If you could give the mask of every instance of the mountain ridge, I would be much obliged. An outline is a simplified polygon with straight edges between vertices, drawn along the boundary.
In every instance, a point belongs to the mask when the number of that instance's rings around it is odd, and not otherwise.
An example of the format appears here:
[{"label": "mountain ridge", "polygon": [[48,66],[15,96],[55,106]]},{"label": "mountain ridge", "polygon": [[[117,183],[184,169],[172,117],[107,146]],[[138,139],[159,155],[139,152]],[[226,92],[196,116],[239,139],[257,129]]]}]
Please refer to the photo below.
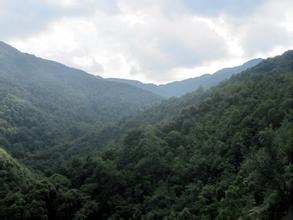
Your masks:
[{"label": "mountain ridge", "polygon": [[231,67],[221,69],[212,74],[207,73],[200,76],[172,82],[164,84],[157,85],[150,83],[143,83],[139,81],[135,80],[131,80],[115,78],[106,78],[107,80],[119,82],[131,85],[150,91],[163,97],[167,98],[174,97],[172,96],[178,97],[188,93],[196,90],[201,87],[207,89],[218,84],[220,82],[227,79],[232,76],[256,65],[264,60],[261,58],[256,58],[243,63],[242,65]]},{"label": "mountain ridge", "polygon": [[1,47],[7,50],[12,50],[17,53],[20,54],[31,56],[35,58],[43,60],[44,62],[49,61],[53,65],[61,65],[65,68],[69,68],[73,71],[81,72],[95,78],[112,82],[120,83],[130,85],[144,90],[160,96],[165,98],[169,98],[173,96],[178,97],[190,92],[194,91],[201,86],[205,89],[215,85],[221,81],[227,79],[233,75],[252,67],[264,60],[261,58],[256,58],[248,61],[238,66],[230,67],[221,69],[211,74],[207,73],[202,75],[198,77],[188,78],[183,80],[175,81],[164,84],[160,84],[158,85],[150,83],[144,83],[137,80],[124,79],[118,78],[104,78],[98,75],[93,75],[82,70],[54,61],[46,59],[27,53],[23,53],[15,48],[9,45],[2,41],[0,41],[0,47]]},{"label": "mountain ridge", "polygon": [[[293,188],[293,151],[292,147],[293,127],[292,97],[293,85],[293,51],[288,51],[282,55],[267,59],[255,66],[225,80],[209,89],[199,89],[182,97],[165,100],[142,112],[136,112],[122,118],[117,117],[108,128],[107,123],[118,111],[123,113],[128,109],[116,105],[120,100],[124,103],[123,91],[127,94],[138,90],[126,85],[119,87],[119,93],[109,94],[96,99],[105,90],[96,90],[95,85],[106,81],[95,81],[94,85],[83,77],[70,79],[58,68],[51,73],[44,67],[29,60],[0,59],[0,146],[5,146],[9,151],[0,150],[0,219],[69,219],[258,219],[282,219],[290,214],[292,209],[291,198]],[[18,162],[18,158],[9,155],[15,150],[25,156],[35,155],[44,150],[49,154],[41,154],[38,161],[32,158]],[[98,109],[102,105],[109,115],[105,115],[96,127],[90,123],[102,115],[103,111],[91,112]],[[93,131],[92,136],[82,136],[77,143],[73,143],[83,130]],[[108,101],[115,95],[120,95],[107,106]],[[139,100],[145,102],[149,100],[142,95]],[[106,148],[102,151],[94,151],[101,146]],[[26,166],[36,168],[31,172]],[[88,125],[81,129],[80,124]],[[121,88],[130,88],[126,92]],[[79,83],[85,84],[78,88]],[[60,86],[65,90],[58,90]],[[72,134],[69,138],[67,132]]]},{"label": "mountain ridge", "polygon": [[[95,127],[100,127],[106,124],[136,113],[154,105],[160,102],[162,98],[150,92],[128,85],[115,82],[110,82],[92,75],[80,70],[52,61],[21,52],[14,48],[2,42],[0,45],[0,107],[1,123],[11,128],[11,132],[7,133],[0,133],[0,143],[10,150],[17,151],[12,153],[20,154],[22,148],[35,149],[44,147],[42,139],[47,140],[50,136],[53,142],[59,142],[57,133],[61,132],[64,137],[73,138],[80,135],[84,132]],[[20,142],[18,137],[19,135],[23,136]],[[30,137],[35,141],[29,141]],[[27,140],[24,145],[24,140]]]}]

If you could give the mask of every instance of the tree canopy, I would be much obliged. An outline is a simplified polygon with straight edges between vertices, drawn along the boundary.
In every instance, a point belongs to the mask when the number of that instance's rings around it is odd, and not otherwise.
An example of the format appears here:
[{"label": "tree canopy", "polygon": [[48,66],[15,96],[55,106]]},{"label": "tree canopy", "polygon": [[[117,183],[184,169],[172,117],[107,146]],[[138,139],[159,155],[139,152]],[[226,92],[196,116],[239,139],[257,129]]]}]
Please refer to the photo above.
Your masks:
[{"label": "tree canopy", "polygon": [[[293,174],[292,160],[293,156],[293,93],[293,52],[289,51],[281,56],[268,59],[256,66],[237,75],[215,87],[206,91],[198,91],[185,97],[171,100],[128,119],[113,125],[117,129],[107,133],[106,127],[103,132],[91,133],[92,139],[86,143],[88,153],[72,150],[71,145],[80,145],[84,139],[55,148],[57,153],[69,154],[66,160],[61,160],[49,170],[50,163],[45,164],[46,172],[37,171],[31,172],[4,151],[0,150],[0,177],[1,187],[0,218],[5,219],[216,219],[280,219],[289,213],[292,198]],[[96,151],[95,145],[105,145],[103,151]],[[53,160],[43,154],[43,160]],[[99,143],[95,142],[101,138],[105,138]],[[186,103],[181,108],[178,103]],[[67,146],[73,153],[66,151]],[[177,109],[168,109],[176,105]],[[20,102],[20,106],[26,103]],[[37,160],[30,163],[38,163]]]}]

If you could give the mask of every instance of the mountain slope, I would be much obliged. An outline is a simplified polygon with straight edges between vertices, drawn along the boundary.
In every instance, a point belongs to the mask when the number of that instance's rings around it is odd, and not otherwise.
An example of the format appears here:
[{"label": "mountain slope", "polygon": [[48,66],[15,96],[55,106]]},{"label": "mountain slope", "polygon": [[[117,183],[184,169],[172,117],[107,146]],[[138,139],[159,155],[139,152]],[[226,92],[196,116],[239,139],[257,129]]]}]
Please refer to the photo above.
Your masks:
[{"label": "mountain slope", "polygon": [[26,152],[47,147],[63,142],[63,143],[82,134],[95,126],[99,127],[122,118],[136,113],[160,102],[161,98],[149,92],[124,84],[112,82],[93,76],[82,71],[65,66],[61,64],[22,53],[4,43],[0,42],[0,122],[3,126],[0,128],[4,131],[0,133],[0,143],[16,155],[20,155]]},{"label": "mountain slope", "polygon": [[71,190],[69,188],[71,184],[70,180],[63,176],[58,174],[55,174],[47,178],[33,173],[23,165],[13,158],[6,152],[0,148],[0,219],[57,219],[57,215],[61,219],[73,219],[73,214],[67,212],[71,212],[70,208],[73,206],[75,213],[82,209],[84,204],[87,205],[86,200],[77,189]]},{"label": "mountain slope", "polygon": [[21,165],[14,159],[4,150],[0,147],[0,197],[2,198],[4,197],[4,193],[11,190],[12,191],[16,191],[20,190],[23,186],[29,185],[33,180],[33,175],[29,170],[25,168]]},{"label": "mountain slope", "polygon": [[[120,143],[123,139],[123,138],[130,130],[160,123],[164,123],[176,116],[185,108],[196,105],[204,100],[203,96],[204,90],[200,88],[193,93],[189,93],[181,97],[173,97],[163,101],[159,104],[152,107],[141,113],[135,115],[131,117],[127,117],[117,122],[103,128],[92,130],[83,136],[69,143],[57,146],[54,148],[39,152],[25,159],[25,163],[31,166],[44,171],[48,169],[50,170],[61,160],[67,160],[74,155],[86,156],[95,152],[103,151],[113,144]],[[250,65],[249,64],[235,68],[229,68],[221,71],[212,78],[216,79],[218,74],[221,75],[225,74],[229,75],[237,69],[245,69],[254,62],[252,60]],[[39,161],[36,163],[32,163],[29,161]],[[258,63],[258,60],[254,61]],[[211,85],[213,82],[211,79]]]},{"label": "mountain slope", "polygon": [[[181,97],[173,97],[163,101],[159,104],[152,107],[141,113],[135,115],[131,117],[127,117],[117,122],[103,128],[92,130],[80,138],[76,139],[72,142],[57,146],[51,149],[39,152],[25,159],[26,163],[33,167],[34,167],[35,163],[30,163],[30,161],[38,161],[36,169],[44,170],[53,168],[59,160],[66,160],[73,155],[81,155],[85,156],[91,153],[107,149],[109,145],[120,142],[128,131],[137,128],[160,123],[163,121],[167,121],[178,114],[183,109],[201,102],[203,98],[201,96],[204,91],[202,87],[193,93],[189,93]],[[249,68],[261,61],[261,59],[256,59],[248,62],[241,66],[232,68],[227,68],[219,71],[212,75],[205,75],[205,76],[178,82],[178,88],[183,84],[188,84],[197,86],[204,81],[207,87],[218,84],[225,78]],[[152,84],[143,84],[137,81],[127,81],[132,85],[148,86],[149,88],[153,88],[156,86]]]},{"label": "mountain slope", "polygon": [[173,96],[177,97],[196,90],[201,87],[207,89],[211,87],[216,85],[222,81],[227,79],[234,75],[254,66],[260,63],[263,59],[253,59],[243,64],[243,65],[230,68],[225,68],[216,72],[213,74],[205,74],[199,77],[192,78],[184,80],[161,85],[158,86],[153,84],[144,84],[138,81],[132,80],[118,79],[112,78],[107,80],[118,82],[122,82],[154,93],[164,97],[173,97]]},{"label": "mountain slope", "polygon": [[288,212],[290,204],[290,196],[292,192],[293,170],[292,164],[293,152],[292,146],[293,128],[292,120],[293,62],[293,50],[278,57],[266,60],[255,67],[235,77],[208,91],[201,94],[201,101],[183,111],[174,119],[162,124],[135,129],[126,136],[122,145],[117,148],[102,153],[100,157],[91,157],[79,164],[79,169],[70,166],[70,162],[63,164],[58,170],[78,184],[76,186],[90,195],[92,199],[101,205],[99,211],[105,218],[113,218],[188,219],[280,219]]},{"label": "mountain slope", "polygon": [[54,174],[35,183],[30,188],[19,193],[4,191],[5,199],[0,199],[0,218],[31,219],[173,219],[279,219],[290,215],[290,204],[293,188],[293,144],[293,107],[293,51],[289,51],[281,56],[267,60],[205,92],[199,91],[184,100],[186,108],[160,123],[148,123],[127,133],[122,142],[97,155],[91,155],[84,159],[76,157],[60,163]]}]

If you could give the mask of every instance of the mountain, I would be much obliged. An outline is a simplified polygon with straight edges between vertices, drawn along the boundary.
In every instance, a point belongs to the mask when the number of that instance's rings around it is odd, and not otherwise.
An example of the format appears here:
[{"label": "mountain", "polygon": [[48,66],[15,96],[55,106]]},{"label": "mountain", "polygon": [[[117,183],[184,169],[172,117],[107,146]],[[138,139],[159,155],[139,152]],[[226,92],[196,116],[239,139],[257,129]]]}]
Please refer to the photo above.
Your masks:
[{"label": "mountain", "polygon": [[75,197],[80,192],[77,190],[71,190],[69,189],[71,182],[64,176],[57,174],[47,177],[34,173],[9,155],[6,151],[0,148],[0,215],[0,219],[57,219],[57,213],[53,210],[58,210],[58,217],[70,219],[66,213],[69,207],[73,205],[76,210],[83,207],[82,203],[86,198]]},{"label": "mountain", "polygon": [[0,136],[0,143],[15,156],[20,157],[29,152],[46,148],[77,138],[89,130],[95,128],[99,128],[124,117],[129,116],[146,109],[160,102],[162,98],[150,92],[135,87],[120,83],[108,81],[79,70],[68,67],[59,63],[39,58],[28,54],[22,53],[7,44],[0,42],[0,126],[1,131]]},{"label": "mountain", "polygon": [[[172,217],[176,219],[237,219],[241,217],[255,219],[280,219],[288,209],[292,184],[292,163],[287,159],[292,157],[292,108],[293,52],[289,51],[282,56],[267,60],[253,68],[211,90],[201,94],[199,103],[192,100],[190,106],[168,122],[152,127],[148,126],[136,129],[128,134],[119,148],[102,154],[101,160],[86,162],[82,167],[93,167],[92,172],[85,181],[83,187],[89,187],[89,193],[96,192],[94,197],[96,202],[105,205],[103,210],[118,210],[115,214],[120,217],[129,218],[136,216],[154,218]],[[80,178],[80,173],[69,168],[68,173],[74,180],[73,171],[77,173],[75,178]],[[94,167],[105,167],[98,173],[94,173]],[[117,186],[117,192],[112,191]],[[103,182],[109,183],[104,187]],[[111,200],[112,204],[105,202]],[[109,216],[114,214],[110,211]],[[105,173],[107,169],[111,170]]]},{"label": "mountain", "polygon": [[[48,167],[48,163],[52,165],[59,161],[55,159],[57,158],[66,160],[70,156],[78,154],[79,155],[87,155],[89,152],[100,151],[107,148],[107,146],[122,140],[124,136],[129,130],[149,125],[157,124],[168,120],[178,114],[179,114],[182,109],[186,108],[202,101],[201,94],[204,92],[201,87],[192,93],[188,93],[180,97],[173,97],[162,101],[161,103],[150,108],[141,113],[134,115],[131,117],[127,117],[100,130],[93,130],[82,137],[73,141],[69,144],[61,145],[34,155],[32,157],[26,158],[26,163],[29,163],[31,166],[34,165],[28,162],[38,160],[38,169],[44,169]],[[219,71],[212,75],[208,75],[208,77],[202,77],[194,78],[194,81],[199,82],[199,78],[204,78],[206,81],[206,85],[212,86],[214,84],[219,84],[222,78],[231,76],[232,74],[236,75],[236,73],[249,68],[261,61],[261,59],[254,59],[238,67],[224,69]],[[142,85],[154,88],[156,86],[152,84],[143,84],[139,81],[129,80],[130,84],[135,86]],[[43,160],[43,158],[50,158],[52,159]],[[186,82],[192,82],[192,80],[186,80]]]},{"label": "mountain", "polygon": [[71,142],[58,145],[49,149],[41,150],[24,158],[23,162],[33,168],[45,172],[51,173],[52,169],[55,169],[58,164],[63,160],[69,160],[72,156],[77,155],[84,158],[91,154],[103,151],[114,145],[120,145],[123,139],[128,132],[134,129],[167,122],[179,114],[184,109],[193,106],[202,101],[202,90],[198,90],[198,91],[184,95],[183,97],[174,97],[163,101],[159,104],[149,108],[143,112],[141,112],[130,117],[126,117],[114,123],[108,125],[100,129],[92,129],[84,135],[79,138],[75,139]]},{"label": "mountain", "polygon": [[20,190],[19,189],[33,181],[34,176],[33,175],[28,169],[24,167],[20,164],[13,158],[3,149],[0,146],[0,195],[2,199],[4,194],[7,190],[16,191]]},{"label": "mountain", "polygon": [[[0,218],[8,219],[155,219],[283,219],[292,215],[293,168],[292,164],[293,160],[293,117],[292,99],[293,83],[293,51],[289,51],[280,56],[270,58],[206,91],[200,90],[181,98],[175,98],[165,102],[129,119],[124,120],[136,125],[123,134],[122,141],[112,142],[103,152],[91,153],[85,158],[77,153],[72,157],[60,162],[56,169],[33,178],[33,183],[25,189],[4,187],[0,203]],[[0,151],[0,167],[2,158],[8,158],[9,164],[16,164],[15,160]],[[122,126],[122,130],[126,128],[124,123],[115,126]],[[184,104],[183,110],[179,108],[180,102]],[[0,178],[3,171],[10,170],[2,167]],[[11,177],[15,176],[13,172],[8,171]],[[97,144],[93,140],[92,145]],[[176,110],[171,109],[175,106]]]},{"label": "mountain", "polygon": [[69,165],[73,162],[63,163],[58,170],[74,182],[78,182],[76,187],[91,195],[91,201],[100,204],[96,216],[103,215],[104,219],[110,218],[131,219],[266,219],[281,219],[289,212],[292,189],[292,160],[293,152],[292,147],[293,127],[292,120],[293,112],[292,105],[293,77],[293,51],[289,51],[281,56],[272,59],[268,59],[256,66],[199,95],[201,99],[177,114],[172,118],[162,123],[140,127],[132,130],[124,138],[123,143],[96,156],[89,157],[85,160],[79,161],[79,167]]},{"label": "mountain", "polygon": [[178,97],[190,92],[194,91],[201,87],[207,89],[211,87],[216,85],[222,81],[227,79],[234,75],[252,67],[260,63],[263,59],[257,58],[259,59],[254,59],[247,62],[240,66],[233,67],[229,68],[225,68],[216,72],[213,74],[205,74],[199,77],[192,78],[181,81],[178,81],[166,84],[161,85],[149,84],[144,84],[138,81],[132,80],[119,79],[111,78],[107,80],[116,82],[120,82],[135,86],[154,93],[166,98],[173,97],[173,96]]}]

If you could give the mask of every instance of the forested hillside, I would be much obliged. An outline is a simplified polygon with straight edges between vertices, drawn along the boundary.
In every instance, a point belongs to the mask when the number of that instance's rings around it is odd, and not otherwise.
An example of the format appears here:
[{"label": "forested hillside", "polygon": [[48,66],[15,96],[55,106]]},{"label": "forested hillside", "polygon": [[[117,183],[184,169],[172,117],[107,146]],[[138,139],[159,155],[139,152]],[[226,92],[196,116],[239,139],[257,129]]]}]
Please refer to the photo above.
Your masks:
[{"label": "forested hillside", "polygon": [[[50,171],[61,159],[66,160],[72,156],[77,154],[80,156],[88,155],[88,152],[94,152],[103,150],[108,148],[108,146],[114,143],[116,144],[122,141],[124,136],[129,130],[140,127],[161,123],[168,120],[176,115],[183,109],[189,106],[194,105],[202,100],[201,94],[207,89],[215,85],[237,73],[257,65],[263,59],[254,59],[240,66],[231,68],[226,68],[218,71],[212,75],[208,74],[203,76],[159,86],[152,84],[143,84],[135,81],[115,79],[109,79],[112,81],[122,82],[142,88],[164,96],[164,94],[175,92],[175,91],[180,92],[180,95],[187,93],[180,97],[174,97],[164,100],[159,104],[154,106],[139,114],[137,114],[131,117],[126,117],[119,121],[108,125],[99,129],[93,129],[83,136],[69,143],[59,145],[53,148],[43,150],[29,157],[25,158],[25,162],[31,166],[44,171]],[[29,161],[38,161],[38,163],[32,163]],[[195,91],[192,93],[188,93],[188,92]]]},{"label": "forested hillside", "polygon": [[96,77],[79,70],[70,68],[61,64],[36,57],[32,55],[22,53],[0,41],[0,143],[15,156],[20,158],[29,152],[34,152],[52,147],[52,146],[70,141],[84,134],[89,130],[95,128],[99,128],[127,116],[129,116],[146,109],[160,102],[161,97],[146,91],[124,84],[112,82]]},{"label": "forested hillside", "polygon": [[144,127],[150,125],[154,125],[167,122],[178,114],[185,108],[192,106],[202,101],[203,90],[199,89],[198,91],[186,95],[180,98],[176,98],[174,97],[163,101],[159,104],[152,107],[143,112],[130,117],[126,117],[114,123],[109,124],[99,129],[92,129],[80,138],[75,139],[69,143],[62,143],[52,148],[48,149],[40,150],[35,153],[24,158],[24,162],[31,167],[35,168],[35,169],[50,173],[57,165],[62,160],[67,160],[74,155],[78,155],[81,157],[85,157],[90,154],[97,152],[103,151],[111,146],[121,144],[126,134],[133,129]]},{"label": "forested hillside", "polygon": [[200,88],[207,89],[220,83],[220,82],[230,78],[232,76],[252,67],[260,63],[263,60],[259,58],[258,59],[254,59],[247,62],[239,66],[229,68],[225,68],[218,71],[212,74],[205,74],[201,76],[187,79],[180,81],[173,82],[165,84],[158,85],[152,84],[145,84],[138,81],[133,80],[117,79],[113,78],[108,80],[116,82],[120,82],[141,88],[145,90],[150,91],[160,96],[168,98],[173,97],[179,97],[191,92],[195,91]]},{"label": "forested hillside", "polygon": [[[3,198],[0,204],[0,218],[29,219],[231,219],[281,219],[289,213],[293,182],[293,91],[293,51],[289,51],[281,56],[271,58],[207,91],[199,91],[181,99],[174,99],[161,105],[131,119],[129,123],[142,123],[122,137],[122,141],[113,142],[102,152],[79,158],[77,153],[72,159],[61,162],[56,169],[45,176],[35,177],[29,188],[13,188],[10,180],[2,191]],[[184,103],[185,109],[168,110],[180,102]],[[1,174],[8,169],[1,165],[0,183],[5,180],[6,176]],[[0,162],[5,158],[11,158],[5,153]],[[163,116],[166,111],[167,117]]]}]

